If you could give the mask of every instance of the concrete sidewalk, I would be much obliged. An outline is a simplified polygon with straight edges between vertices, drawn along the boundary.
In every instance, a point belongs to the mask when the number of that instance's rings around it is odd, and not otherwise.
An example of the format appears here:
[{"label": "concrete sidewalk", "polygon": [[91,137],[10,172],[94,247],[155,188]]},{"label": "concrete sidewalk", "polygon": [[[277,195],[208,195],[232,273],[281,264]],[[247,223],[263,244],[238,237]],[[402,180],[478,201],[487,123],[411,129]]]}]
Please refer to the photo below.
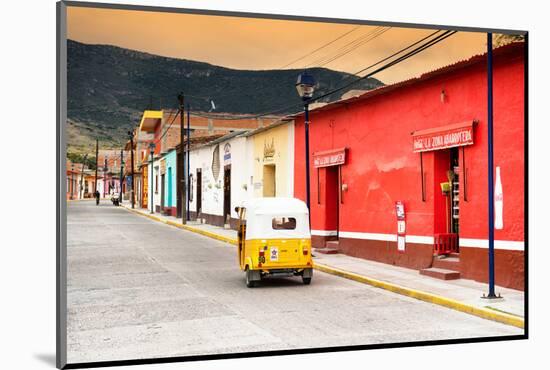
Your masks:
[{"label": "concrete sidewalk", "polygon": [[[487,284],[465,279],[451,280],[442,280],[422,275],[416,270],[400,267],[353,257],[342,254],[328,254],[314,253],[314,267],[318,270],[375,286],[401,294],[478,316],[516,326],[523,327],[524,319],[524,292],[496,286],[496,294],[500,293],[504,299],[489,301],[480,297],[488,291]],[[183,226],[180,219],[174,217],[162,215],[158,213],[150,214],[148,210],[140,208],[131,209],[127,202],[124,207],[129,210],[156,220],[229,243],[236,244],[237,240],[237,231],[192,221]]]}]

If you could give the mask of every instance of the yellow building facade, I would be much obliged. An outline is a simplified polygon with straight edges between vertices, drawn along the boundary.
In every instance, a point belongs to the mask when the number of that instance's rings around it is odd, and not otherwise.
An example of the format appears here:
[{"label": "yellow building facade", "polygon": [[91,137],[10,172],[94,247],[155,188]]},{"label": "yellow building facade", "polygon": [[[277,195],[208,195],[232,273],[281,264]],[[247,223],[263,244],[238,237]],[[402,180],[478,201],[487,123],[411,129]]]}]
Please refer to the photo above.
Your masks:
[{"label": "yellow building facade", "polygon": [[294,163],[294,125],[293,121],[284,121],[266,127],[255,130],[247,134],[250,147],[249,153],[252,153],[251,184],[252,188],[249,192],[254,198],[261,197],[293,197],[294,189],[293,179]]}]

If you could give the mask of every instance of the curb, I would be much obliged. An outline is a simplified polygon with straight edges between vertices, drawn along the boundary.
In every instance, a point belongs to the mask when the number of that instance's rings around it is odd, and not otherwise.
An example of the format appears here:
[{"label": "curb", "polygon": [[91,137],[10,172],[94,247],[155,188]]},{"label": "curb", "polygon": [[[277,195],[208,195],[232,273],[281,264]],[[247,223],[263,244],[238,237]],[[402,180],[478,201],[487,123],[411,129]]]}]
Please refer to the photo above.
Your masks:
[{"label": "curb", "polygon": [[386,282],[328,266],[321,264],[315,262],[314,268],[320,271],[352,280],[416,299],[438,305],[483,318],[524,329],[524,319],[518,316],[513,315],[484,308],[474,306],[455,300],[441,296],[409,288]]},{"label": "curb", "polygon": [[[514,315],[474,306],[452,299],[437,295],[397,285],[336,268],[314,262],[313,268],[323,272],[369,285],[423,301],[441,306],[489,320],[524,329],[524,318]],[[146,214],[123,206],[127,211],[135,213],[163,223],[193,232],[224,242],[237,246],[237,240],[208,231],[199,229],[191,226],[180,224],[170,220],[166,220],[150,214]]]}]

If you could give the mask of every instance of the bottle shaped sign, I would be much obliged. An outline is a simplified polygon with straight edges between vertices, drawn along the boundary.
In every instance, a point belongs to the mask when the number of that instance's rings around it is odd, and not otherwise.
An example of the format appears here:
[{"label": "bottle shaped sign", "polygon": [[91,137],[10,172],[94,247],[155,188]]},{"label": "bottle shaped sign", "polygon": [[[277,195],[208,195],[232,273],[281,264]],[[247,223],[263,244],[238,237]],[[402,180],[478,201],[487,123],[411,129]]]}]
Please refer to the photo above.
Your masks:
[{"label": "bottle shaped sign", "polygon": [[503,193],[500,172],[500,168],[498,165],[496,168],[496,178],[494,196],[494,202],[495,218],[494,223],[495,229],[503,229]]}]

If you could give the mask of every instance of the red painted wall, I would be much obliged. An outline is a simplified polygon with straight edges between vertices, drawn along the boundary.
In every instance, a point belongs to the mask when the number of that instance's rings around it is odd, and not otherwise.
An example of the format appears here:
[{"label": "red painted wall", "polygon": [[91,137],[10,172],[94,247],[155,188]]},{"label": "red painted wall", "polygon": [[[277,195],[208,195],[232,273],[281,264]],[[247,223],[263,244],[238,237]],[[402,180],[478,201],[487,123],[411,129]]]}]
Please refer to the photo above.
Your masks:
[{"label": "red painted wall", "polygon": [[[486,64],[482,62],[452,71],[355,102],[335,105],[332,109],[310,113],[310,153],[344,147],[349,148],[346,163],[342,167],[342,183],[348,184],[348,191],[343,193],[343,202],[340,206],[340,230],[353,232],[396,233],[395,200],[405,201],[408,235],[431,236],[445,227],[444,221],[434,219],[434,210],[443,206],[445,201],[438,183],[446,179],[434,178],[438,172],[442,151],[423,153],[425,178],[426,202],[421,201],[420,155],[412,151],[412,131],[467,121],[479,120],[474,129],[474,144],[465,147],[468,202],[464,202],[462,156],[460,149],[460,238],[487,239],[487,90]],[[504,229],[495,231],[495,240],[524,241],[524,69],[522,48],[516,48],[517,52],[494,55],[494,164],[501,167],[504,198]],[[296,119],[295,140],[295,196],[305,200],[304,124],[302,115]],[[311,157],[311,221],[313,230],[327,230],[325,204],[317,205],[317,174]],[[445,101],[441,102],[441,90],[446,92]],[[321,190],[325,180],[321,169]]]}]

